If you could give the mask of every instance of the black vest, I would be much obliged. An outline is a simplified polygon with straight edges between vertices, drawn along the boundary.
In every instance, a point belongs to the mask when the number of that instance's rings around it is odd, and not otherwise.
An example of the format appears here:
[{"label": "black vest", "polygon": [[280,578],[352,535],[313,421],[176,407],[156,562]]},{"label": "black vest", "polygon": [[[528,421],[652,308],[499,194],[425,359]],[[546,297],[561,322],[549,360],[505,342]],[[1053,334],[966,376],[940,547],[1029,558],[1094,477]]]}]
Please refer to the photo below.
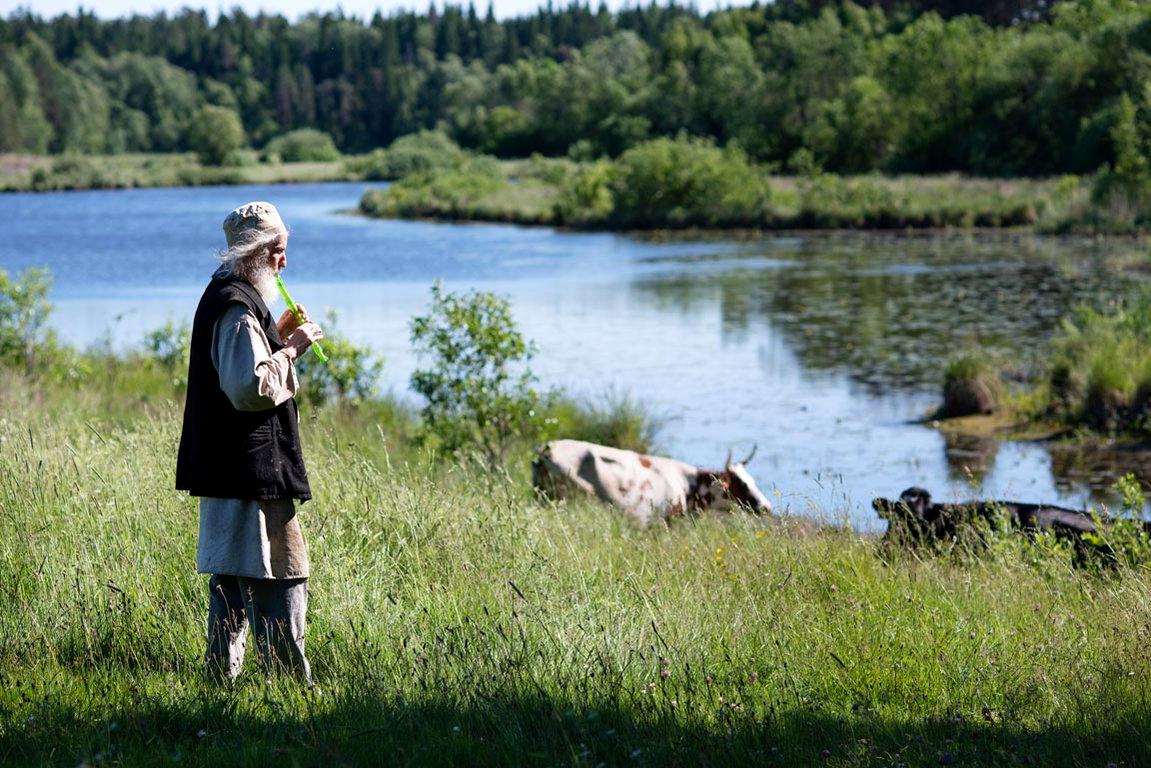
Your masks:
[{"label": "black vest", "polygon": [[215,325],[229,303],[241,302],[259,321],[274,353],[284,346],[266,304],[252,286],[239,278],[213,276],[198,305],[193,322],[186,403],[176,471],[176,488],[197,496],[244,499],[312,498],[302,458],[296,402],[290,399],[278,406],[262,411],[238,411],[219,386],[219,375],[212,361],[212,342]]}]

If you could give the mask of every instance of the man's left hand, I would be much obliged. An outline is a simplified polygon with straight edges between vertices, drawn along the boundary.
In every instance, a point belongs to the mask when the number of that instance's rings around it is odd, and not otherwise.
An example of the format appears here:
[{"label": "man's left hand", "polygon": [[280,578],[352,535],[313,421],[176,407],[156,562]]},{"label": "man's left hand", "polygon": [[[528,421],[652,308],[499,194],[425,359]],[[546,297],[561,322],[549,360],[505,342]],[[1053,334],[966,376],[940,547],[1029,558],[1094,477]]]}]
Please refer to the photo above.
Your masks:
[{"label": "man's left hand", "polygon": [[298,319],[291,310],[285,310],[277,322],[277,329],[282,340],[285,339],[302,324],[309,321],[308,313],[303,305],[297,304],[297,308],[302,319]]}]

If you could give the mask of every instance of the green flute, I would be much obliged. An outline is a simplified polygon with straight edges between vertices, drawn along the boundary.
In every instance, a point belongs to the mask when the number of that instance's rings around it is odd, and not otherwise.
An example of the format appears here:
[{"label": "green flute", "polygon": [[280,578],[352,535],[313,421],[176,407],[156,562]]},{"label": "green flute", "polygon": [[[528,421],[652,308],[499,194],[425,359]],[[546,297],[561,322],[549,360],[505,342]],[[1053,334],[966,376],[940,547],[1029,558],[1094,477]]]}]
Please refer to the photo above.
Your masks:
[{"label": "green flute", "polygon": [[[275,278],[279,290],[288,308],[300,323],[305,322],[297,306],[290,296],[282,279],[278,273]],[[317,341],[311,345],[311,349],[318,360],[322,363],[328,363],[328,358]]]}]

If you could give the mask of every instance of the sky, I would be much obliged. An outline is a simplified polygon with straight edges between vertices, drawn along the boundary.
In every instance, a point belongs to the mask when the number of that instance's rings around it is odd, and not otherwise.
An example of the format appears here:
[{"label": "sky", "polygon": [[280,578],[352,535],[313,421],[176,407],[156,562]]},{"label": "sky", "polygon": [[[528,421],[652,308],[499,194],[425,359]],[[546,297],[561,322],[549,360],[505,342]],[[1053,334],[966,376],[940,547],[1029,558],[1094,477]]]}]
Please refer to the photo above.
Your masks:
[{"label": "sky", "polygon": [[[207,10],[213,19],[221,9],[242,8],[251,15],[260,12],[279,13],[292,20],[312,11],[322,12],[342,8],[347,15],[369,20],[378,9],[386,15],[402,10],[426,11],[432,0],[316,0],[247,0],[207,3],[184,0],[101,0],[97,3],[78,3],[74,0],[0,0],[0,16],[6,17],[19,9],[30,9],[39,16],[50,18],[66,13],[74,13],[81,4],[86,10],[95,7],[99,18],[112,18],[139,14],[150,15],[162,10],[171,15],[184,7]],[[492,0],[495,15],[501,19],[533,13],[547,0]],[[751,0],[695,0],[695,6],[703,13],[717,8],[748,4]],[[636,4],[636,0],[607,0],[608,7],[613,10]],[[486,11],[488,0],[475,0],[476,9],[482,14]],[[554,0],[557,7],[567,6],[567,0]],[[467,5],[467,0],[453,0],[452,5]],[[592,8],[598,7],[600,0],[591,0]],[[444,6],[444,0],[436,0],[437,7]]]}]

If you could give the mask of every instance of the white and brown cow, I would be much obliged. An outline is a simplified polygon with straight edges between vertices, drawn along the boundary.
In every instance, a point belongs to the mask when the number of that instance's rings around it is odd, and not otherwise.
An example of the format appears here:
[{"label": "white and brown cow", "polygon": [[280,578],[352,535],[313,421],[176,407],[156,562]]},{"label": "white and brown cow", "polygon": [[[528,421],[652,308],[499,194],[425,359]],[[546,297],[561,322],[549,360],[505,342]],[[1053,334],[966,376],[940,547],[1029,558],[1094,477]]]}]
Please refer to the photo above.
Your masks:
[{"label": "white and brown cow", "polygon": [[565,439],[549,442],[540,449],[533,463],[533,484],[538,489],[562,497],[566,487],[574,486],[619,508],[641,525],[647,525],[654,519],[664,519],[705,509],[720,510],[739,505],[757,513],[771,512],[771,505],[744,466],[751,456],[739,463],[732,463],[729,456],[723,470],[710,471],[670,458],[640,454],[636,452],[582,441]]}]

